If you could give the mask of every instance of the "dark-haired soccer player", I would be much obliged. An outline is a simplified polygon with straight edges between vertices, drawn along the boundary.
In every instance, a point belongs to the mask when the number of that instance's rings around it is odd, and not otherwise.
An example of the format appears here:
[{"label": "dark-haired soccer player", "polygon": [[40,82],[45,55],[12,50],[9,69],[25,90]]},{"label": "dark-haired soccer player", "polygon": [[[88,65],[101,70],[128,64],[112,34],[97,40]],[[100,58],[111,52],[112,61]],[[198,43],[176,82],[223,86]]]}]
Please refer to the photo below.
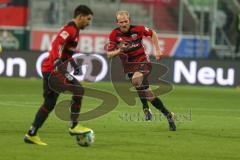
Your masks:
[{"label": "dark-haired soccer player", "polygon": [[167,119],[169,123],[169,129],[175,132],[176,128],[173,118],[174,114],[166,109],[161,100],[153,94],[153,93],[149,88],[148,80],[147,77],[151,70],[151,64],[148,57],[145,53],[144,46],[143,48],[142,41],[143,37],[151,37],[156,50],[156,54],[155,56],[158,61],[162,55],[162,53],[160,49],[159,44],[158,38],[156,32],[149,28],[142,26],[136,26],[130,25],[130,17],[128,11],[120,11],[116,13],[117,24],[120,26],[112,31],[109,37],[110,44],[109,44],[107,53],[110,58],[118,55],[122,62],[124,68],[124,72],[127,74],[131,81],[131,82],[136,89],[143,105],[143,110],[145,114],[145,120],[152,120],[152,114],[149,108],[147,101],[151,102],[152,105],[163,113]]},{"label": "dark-haired soccer player", "polygon": [[[50,88],[49,83],[50,83],[49,78],[50,76],[55,74],[59,78],[55,81],[61,86],[59,90],[70,90],[73,94],[72,98],[71,113],[71,127],[69,128],[69,132],[71,135],[75,135],[90,131],[90,129],[79,125],[77,120],[80,112],[82,98],[84,93],[84,89],[78,81],[67,72],[64,63],[70,60],[75,52],[79,39],[79,30],[83,29],[89,25],[92,20],[93,12],[88,6],[80,5],[75,9],[73,18],[70,22],[61,28],[52,44],[52,48],[48,56],[45,60],[42,65],[43,82],[44,94],[43,92],[44,100],[42,105],[39,109],[35,116],[35,118],[29,130],[25,136],[23,140],[27,143],[42,145],[47,145],[46,143],[42,142],[40,138],[37,134],[38,129],[43,125],[49,114],[53,110],[60,93]],[[69,84],[73,86],[74,87],[69,87]],[[77,67],[75,71],[77,72]]]}]

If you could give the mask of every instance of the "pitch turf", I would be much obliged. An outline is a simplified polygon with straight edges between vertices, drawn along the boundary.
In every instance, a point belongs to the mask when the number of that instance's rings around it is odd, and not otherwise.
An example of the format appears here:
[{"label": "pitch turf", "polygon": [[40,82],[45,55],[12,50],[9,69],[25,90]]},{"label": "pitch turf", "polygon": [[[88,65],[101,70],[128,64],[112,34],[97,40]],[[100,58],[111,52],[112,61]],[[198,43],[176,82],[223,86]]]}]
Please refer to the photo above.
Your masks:
[{"label": "pitch turf", "polygon": [[[240,105],[239,101],[240,90],[233,88],[230,89],[218,88],[175,86],[175,89],[169,94],[161,96],[162,99],[169,108],[178,114],[177,131],[173,132],[168,131],[167,123],[165,119],[159,120],[158,113],[153,107],[152,110],[156,115],[157,118],[152,122],[145,122],[138,117],[136,113],[143,114],[139,102],[136,107],[130,107],[120,100],[118,107],[113,111],[102,117],[82,123],[96,131],[96,140],[93,146],[86,148],[80,147],[75,143],[75,139],[68,134],[68,122],[60,121],[53,112],[39,133],[42,139],[48,143],[48,147],[25,144],[22,139],[33,119],[35,113],[42,101],[42,83],[40,80],[28,79],[16,79],[0,78],[0,159],[5,160],[36,160],[40,159],[51,160],[55,159],[62,160],[74,160],[79,159],[84,160],[88,159],[93,160],[150,160],[201,160],[240,160]],[[115,93],[110,83],[97,83],[95,84],[84,84],[86,85],[103,89]],[[99,101],[89,98],[85,98],[83,104],[84,109],[98,105]],[[67,96],[62,96],[61,99],[69,97]]]}]

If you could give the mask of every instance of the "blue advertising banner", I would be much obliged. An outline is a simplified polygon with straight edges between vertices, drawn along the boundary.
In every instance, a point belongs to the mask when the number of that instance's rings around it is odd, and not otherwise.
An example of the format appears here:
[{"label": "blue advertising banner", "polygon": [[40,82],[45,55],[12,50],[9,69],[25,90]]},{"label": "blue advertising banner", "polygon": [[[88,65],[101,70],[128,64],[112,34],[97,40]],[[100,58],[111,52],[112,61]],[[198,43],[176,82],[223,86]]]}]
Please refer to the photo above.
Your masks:
[{"label": "blue advertising banner", "polygon": [[209,38],[205,37],[204,38],[197,36],[196,37],[192,36],[180,36],[179,39],[179,43],[177,46],[175,51],[172,52],[174,52],[173,57],[182,58],[207,58],[209,54]]}]

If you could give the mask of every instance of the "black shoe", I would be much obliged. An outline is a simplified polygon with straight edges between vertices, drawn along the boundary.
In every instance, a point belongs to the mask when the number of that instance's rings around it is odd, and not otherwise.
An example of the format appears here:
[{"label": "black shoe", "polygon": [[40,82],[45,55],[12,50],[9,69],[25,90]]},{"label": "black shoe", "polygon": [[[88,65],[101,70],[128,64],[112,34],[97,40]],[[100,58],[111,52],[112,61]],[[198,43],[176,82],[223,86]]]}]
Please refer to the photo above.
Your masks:
[{"label": "black shoe", "polygon": [[152,113],[150,109],[149,108],[145,108],[144,110],[143,108],[143,111],[145,115],[145,120],[147,121],[151,121],[152,119]]},{"label": "black shoe", "polygon": [[167,119],[169,124],[169,130],[172,131],[176,131],[176,126],[174,122],[174,114],[175,113],[171,112],[167,115]]}]

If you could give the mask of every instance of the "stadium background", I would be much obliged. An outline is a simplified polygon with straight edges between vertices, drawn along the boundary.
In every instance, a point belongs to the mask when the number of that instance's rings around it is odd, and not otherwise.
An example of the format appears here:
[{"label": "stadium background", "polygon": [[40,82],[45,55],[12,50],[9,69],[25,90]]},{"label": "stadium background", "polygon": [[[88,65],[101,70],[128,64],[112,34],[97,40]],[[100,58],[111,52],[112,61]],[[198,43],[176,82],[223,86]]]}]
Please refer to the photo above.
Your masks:
[{"label": "stadium background", "polygon": [[[196,80],[192,82],[188,80],[181,69],[178,71],[173,70],[179,66],[170,68],[170,78],[166,80],[176,83],[195,84],[229,86],[238,86],[239,84],[237,61],[239,54],[234,52],[237,37],[236,22],[240,3],[236,0],[231,1],[217,0],[180,0],[103,0],[99,1],[89,0],[73,0],[69,1],[59,0],[44,0],[40,1],[36,0],[1,0],[0,17],[0,42],[4,51],[0,60],[0,75],[9,77],[14,76],[22,77],[37,76],[33,73],[27,73],[30,68],[37,68],[32,64],[27,63],[39,52],[43,53],[49,50],[51,42],[59,28],[71,18],[73,13],[73,9],[77,4],[82,3],[89,5],[94,11],[95,15],[92,25],[86,30],[82,32],[78,49],[82,53],[94,53],[99,54],[105,58],[104,44],[107,42],[109,33],[111,29],[116,27],[115,20],[115,12],[119,9],[130,11],[132,23],[138,25],[144,25],[155,29],[159,35],[160,45],[166,58],[184,59],[183,68],[187,69],[190,74],[191,68],[191,60],[197,61],[197,67],[190,76]],[[26,71],[20,71],[27,74],[17,74],[23,67],[18,67],[19,63],[9,58],[18,57],[24,58],[27,52],[31,52],[25,61]],[[147,38],[144,42],[148,54],[153,55],[153,49],[150,42]],[[208,79],[208,73],[214,80],[214,82],[199,82],[199,77],[203,79]],[[174,81],[174,75],[180,76],[181,82]],[[216,79],[226,79],[225,83],[218,83]],[[223,73],[217,72],[217,68],[222,68]],[[166,61],[166,65],[170,66],[171,62]],[[205,61],[211,59],[210,63]],[[9,70],[14,69],[14,71]]]},{"label": "stadium background", "polygon": [[[1,115],[0,130],[0,156],[4,159],[31,159],[33,154],[35,159],[42,159],[63,158],[76,159],[76,154],[81,158],[94,159],[110,157],[110,159],[159,159],[159,155],[164,159],[239,159],[240,155],[237,150],[239,139],[239,96],[240,74],[239,63],[240,54],[235,52],[237,34],[237,20],[240,9],[240,0],[235,0],[0,0],[0,41],[3,51],[0,55],[0,111]],[[90,73],[77,77],[80,81],[92,79],[100,83],[84,84],[88,86],[94,86],[114,92],[110,83],[110,66],[105,54],[104,47],[108,39],[109,32],[116,27],[115,20],[115,12],[120,9],[130,11],[132,23],[138,25],[143,25],[153,28],[158,33],[161,47],[164,55],[160,62],[168,67],[168,73],[162,78],[174,84],[174,90],[167,95],[163,95],[163,99],[170,108],[182,116],[177,123],[180,129],[175,133],[167,133],[165,121],[158,129],[158,120],[151,123],[133,123],[140,120],[136,112],[142,114],[141,107],[129,108],[120,99],[119,108],[99,120],[86,122],[89,126],[94,128],[97,133],[97,140],[93,147],[87,150],[83,150],[73,147],[68,135],[61,132],[66,129],[61,121],[55,117],[51,118],[41,133],[53,147],[48,150],[26,147],[22,142],[22,138],[37,108],[41,103],[41,74],[39,70],[42,61],[50,47],[51,42],[59,28],[72,17],[74,7],[79,4],[85,4],[90,6],[94,12],[93,22],[89,28],[81,32],[78,48],[82,58],[89,65],[94,66]],[[149,39],[145,39],[144,44],[148,54],[153,58],[153,49]],[[99,101],[88,99],[84,102],[90,105],[98,105]],[[50,152],[47,158],[45,152]],[[60,153],[62,149],[66,151]],[[27,152],[31,149],[32,153]],[[150,156],[146,150],[149,150]]]}]

